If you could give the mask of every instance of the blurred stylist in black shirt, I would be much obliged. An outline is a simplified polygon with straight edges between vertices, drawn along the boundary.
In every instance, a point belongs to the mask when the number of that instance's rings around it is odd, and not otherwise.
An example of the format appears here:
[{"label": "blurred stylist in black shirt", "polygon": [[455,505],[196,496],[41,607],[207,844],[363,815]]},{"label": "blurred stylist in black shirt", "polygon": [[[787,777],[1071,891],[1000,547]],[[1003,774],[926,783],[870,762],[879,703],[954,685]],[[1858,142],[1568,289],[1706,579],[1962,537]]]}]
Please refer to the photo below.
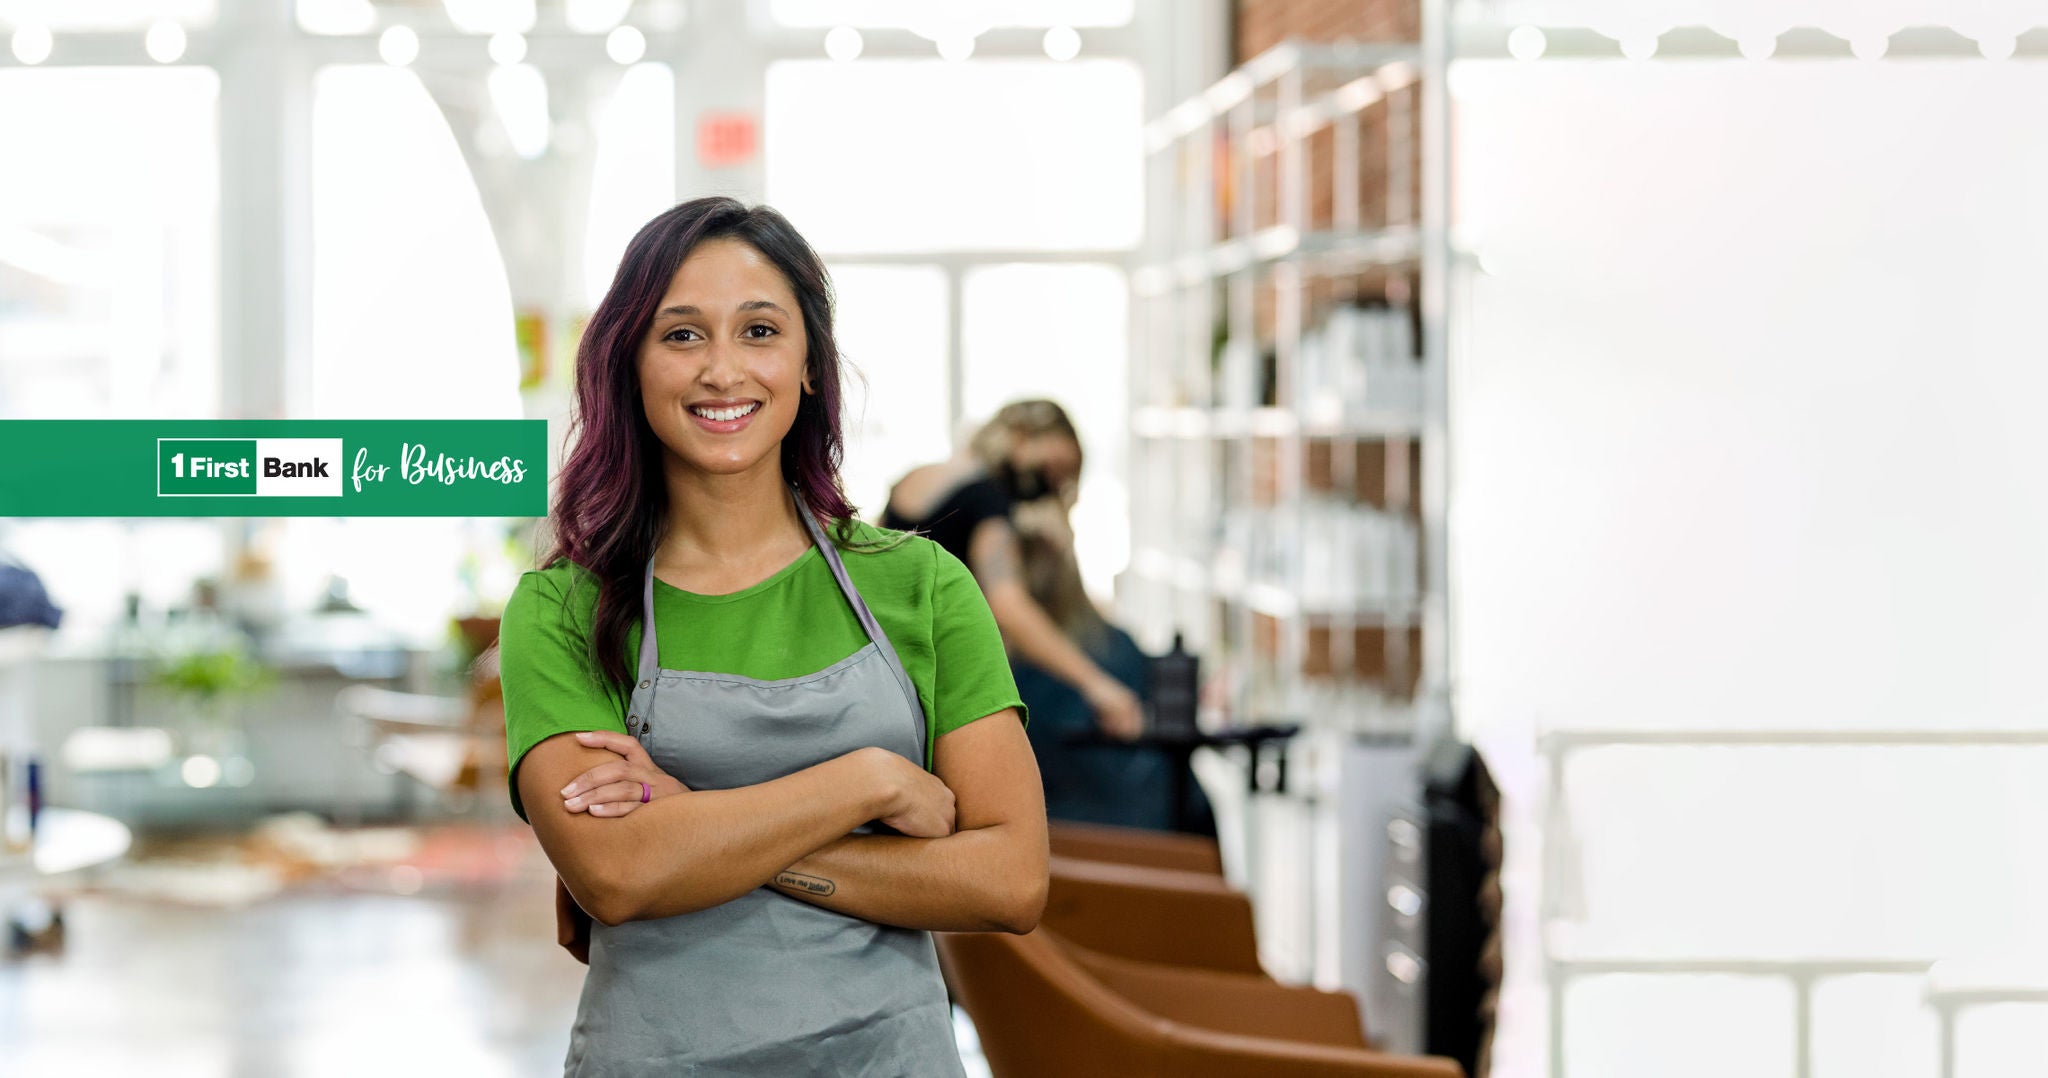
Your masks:
[{"label": "blurred stylist in black shirt", "polygon": [[1129,738],[1143,725],[1137,694],[1145,691],[1150,660],[1126,632],[1106,622],[1085,592],[1076,560],[1069,516],[1080,474],[1081,447],[1065,411],[1051,401],[1033,400],[1009,405],[975,436],[959,460],[916,470],[897,484],[881,523],[890,528],[917,528],[961,557],[979,579],[1009,645],[1018,692],[1030,711],[1027,732],[1043,781],[1048,818],[1169,831],[1179,823],[1201,833],[1214,835],[1213,813],[1197,782],[1185,782],[1186,813],[1175,812],[1172,757],[1137,745],[1085,743],[1093,727],[1117,739]]},{"label": "blurred stylist in black shirt", "polygon": [[1035,666],[1080,695],[1104,732],[1118,738],[1134,738],[1142,729],[1141,703],[1130,687],[1091,658],[1031,591],[1024,544],[1012,516],[1019,505],[1057,499],[1061,519],[1076,495],[1083,457],[1077,432],[1064,410],[1050,400],[1026,400],[1007,405],[972,437],[963,452],[950,461],[916,468],[901,479],[892,490],[879,524],[890,529],[919,531],[960,558],[978,580],[1014,658]]}]

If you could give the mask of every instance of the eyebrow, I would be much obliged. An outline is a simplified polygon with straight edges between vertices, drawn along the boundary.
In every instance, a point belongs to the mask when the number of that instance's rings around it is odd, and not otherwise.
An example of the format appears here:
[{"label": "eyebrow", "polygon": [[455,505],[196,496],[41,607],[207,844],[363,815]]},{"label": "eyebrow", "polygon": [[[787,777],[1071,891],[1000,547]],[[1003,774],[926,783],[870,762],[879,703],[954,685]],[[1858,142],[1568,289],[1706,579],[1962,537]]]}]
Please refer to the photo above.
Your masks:
[{"label": "eyebrow", "polygon": [[[736,306],[735,310],[742,313],[754,310],[772,310],[787,318],[792,317],[781,306],[767,299],[755,299],[742,302]],[[703,310],[693,305],[679,305],[660,309],[656,317],[671,316],[690,317],[703,315]]]}]

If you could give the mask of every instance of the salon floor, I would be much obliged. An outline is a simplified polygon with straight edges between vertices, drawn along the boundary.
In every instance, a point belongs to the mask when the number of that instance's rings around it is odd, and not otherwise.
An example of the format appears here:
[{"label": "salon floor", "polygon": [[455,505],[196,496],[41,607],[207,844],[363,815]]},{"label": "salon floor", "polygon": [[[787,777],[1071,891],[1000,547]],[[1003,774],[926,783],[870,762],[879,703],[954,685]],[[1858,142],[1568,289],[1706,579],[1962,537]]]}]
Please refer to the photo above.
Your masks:
[{"label": "salon floor", "polygon": [[[367,1075],[502,1078],[560,1076],[584,969],[554,944],[551,870],[526,832],[522,846],[501,830],[489,838],[496,850],[512,849],[505,871],[448,884],[400,875],[404,895],[323,884],[294,887],[247,904],[211,905],[96,891],[63,899],[64,941],[61,951],[0,960],[0,1072],[11,1078],[113,1074],[176,1078],[352,1078]],[[970,1077],[988,1075],[963,1019],[960,1038]]]}]

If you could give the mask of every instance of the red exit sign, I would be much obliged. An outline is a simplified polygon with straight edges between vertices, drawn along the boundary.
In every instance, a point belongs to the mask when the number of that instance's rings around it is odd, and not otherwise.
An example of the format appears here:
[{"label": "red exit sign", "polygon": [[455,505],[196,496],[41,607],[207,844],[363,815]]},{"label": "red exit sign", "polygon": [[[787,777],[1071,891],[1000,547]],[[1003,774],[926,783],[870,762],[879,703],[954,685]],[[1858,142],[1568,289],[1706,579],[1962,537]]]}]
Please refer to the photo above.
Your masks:
[{"label": "red exit sign", "polygon": [[755,155],[757,144],[757,123],[753,114],[742,112],[712,112],[700,114],[697,124],[697,156],[702,166],[712,168],[727,167],[745,163]]}]

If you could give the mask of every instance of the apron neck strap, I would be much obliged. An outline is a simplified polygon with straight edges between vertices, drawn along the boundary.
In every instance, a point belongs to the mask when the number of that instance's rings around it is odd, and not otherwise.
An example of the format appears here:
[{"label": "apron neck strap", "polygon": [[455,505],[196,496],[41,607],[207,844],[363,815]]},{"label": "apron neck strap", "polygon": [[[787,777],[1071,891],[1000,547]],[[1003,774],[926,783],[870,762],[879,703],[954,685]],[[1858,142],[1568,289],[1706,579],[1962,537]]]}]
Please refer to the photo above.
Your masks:
[{"label": "apron neck strap", "polygon": [[927,717],[915,688],[894,648],[850,578],[835,544],[826,538],[821,527],[809,512],[804,511],[800,497],[798,503],[799,513],[828,564],[843,595],[849,603],[868,637],[877,647],[905,696],[910,713],[916,721],[918,745],[923,749],[926,739]]},{"label": "apron neck strap", "polygon": [[[821,552],[842,594],[848,602],[868,638],[877,648],[896,680],[905,697],[909,712],[915,721],[917,742],[928,757],[930,750],[927,740],[927,717],[915,688],[896,651],[851,580],[836,546],[826,535],[820,523],[805,505],[793,484],[790,493],[798,514],[814,544]],[[651,552],[643,576],[643,615],[636,681],[645,685],[653,681],[660,671],[658,643],[653,604],[654,556]]]}]

